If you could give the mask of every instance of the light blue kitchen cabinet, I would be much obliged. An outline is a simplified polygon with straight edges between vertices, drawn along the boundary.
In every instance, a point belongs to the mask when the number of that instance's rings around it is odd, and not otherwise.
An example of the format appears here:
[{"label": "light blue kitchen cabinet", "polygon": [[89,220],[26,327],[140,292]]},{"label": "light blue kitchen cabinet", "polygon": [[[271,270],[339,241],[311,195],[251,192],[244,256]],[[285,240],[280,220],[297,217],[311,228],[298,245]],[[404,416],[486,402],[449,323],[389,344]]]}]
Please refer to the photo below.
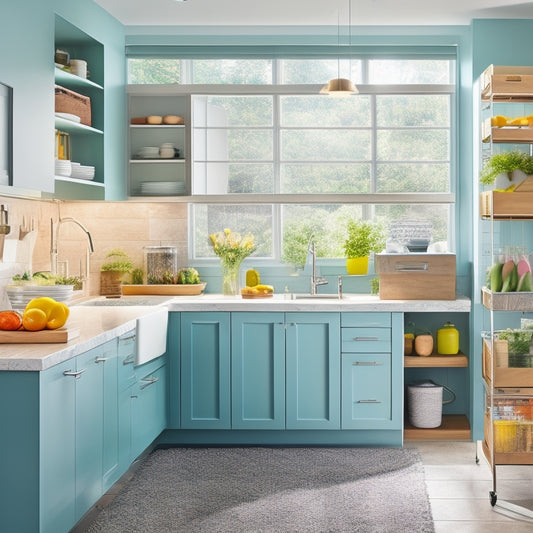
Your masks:
[{"label": "light blue kitchen cabinet", "polygon": [[104,389],[104,361],[100,361],[102,352],[98,347],[76,358],[76,372],[84,372],[76,378],[76,397],[75,401],[76,409],[75,417],[76,437],[76,520],[79,520],[100,496],[103,492],[103,419],[104,407],[103,403]]},{"label": "light blue kitchen cabinet", "polygon": [[97,353],[97,364],[103,365],[103,435],[102,468],[102,492],[106,492],[120,477],[120,454],[118,398],[117,390],[118,374],[117,341],[115,340],[101,346],[101,353]]},{"label": "light blue kitchen cabinet", "polygon": [[181,320],[181,429],[227,429],[231,428],[230,367],[230,312],[182,312]]},{"label": "light blue kitchen cabinet", "polygon": [[138,380],[131,390],[131,454],[132,461],[138,457],[159,435],[167,427],[167,390],[166,357],[162,356],[136,369]]},{"label": "light blue kitchen cabinet", "polygon": [[[16,527],[0,529],[4,532],[12,531],[27,532],[39,531],[44,533],[63,532],[69,531],[76,521],[76,392],[77,380],[75,376],[69,375],[76,371],[76,360],[70,360],[39,373],[32,373],[40,378],[40,397],[34,406],[38,411],[40,404],[40,416],[37,423],[41,428],[34,441],[35,449],[30,456],[35,460],[34,453],[39,457],[34,466],[40,474],[35,485],[28,483],[28,487],[34,486],[38,497],[29,501],[18,517],[14,517]],[[31,528],[27,519],[34,510],[40,515],[37,522]],[[2,521],[13,513],[11,509],[6,509]],[[18,501],[8,497],[7,502],[19,503]],[[18,456],[21,463],[26,458],[17,454],[13,458]],[[18,475],[24,480],[23,470]],[[22,503],[24,497],[20,496]]]},{"label": "light blue kitchen cabinet", "polygon": [[231,334],[232,420],[231,425],[232,429],[285,429],[285,326],[283,313],[255,313],[233,312],[231,316]]},{"label": "light blue kitchen cabinet", "polygon": [[168,360],[169,390],[168,389],[169,399],[169,423],[168,425],[169,429],[180,429],[181,385],[180,387],[181,373],[180,354],[181,334],[180,330],[181,324],[181,313],[177,312],[170,312],[168,316],[167,350]]},{"label": "light blue kitchen cabinet", "polygon": [[[131,446],[131,403],[132,387],[136,381],[136,377],[134,369],[134,364],[136,345],[136,334],[134,329],[118,337],[117,376],[118,426],[118,441],[119,463],[117,475],[119,477],[126,472],[130,465],[132,459]],[[108,489],[104,484],[104,490]]]},{"label": "light blue kitchen cabinet", "polygon": [[403,346],[393,340],[403,337],[403,313],[344,313],[342,317],[342,429],[400,429],[402,425],[402,392]]},{"label": "light blue kitchen cabinet", "polygon": [[340,313],[286,313],[286,429],[340,429]]}]

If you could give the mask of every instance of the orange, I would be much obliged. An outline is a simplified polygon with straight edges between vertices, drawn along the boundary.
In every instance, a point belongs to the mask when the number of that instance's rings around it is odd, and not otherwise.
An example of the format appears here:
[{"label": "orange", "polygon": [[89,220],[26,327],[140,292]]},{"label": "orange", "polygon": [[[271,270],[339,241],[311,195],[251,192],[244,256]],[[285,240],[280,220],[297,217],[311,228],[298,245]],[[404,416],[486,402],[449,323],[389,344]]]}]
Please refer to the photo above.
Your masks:
[{"label": "orange", "polygon": [[46,325],[47,329],[56,329],[62,327],[66,322],[68,318],[69,314],[69,308],[63,303],[57,302],[48,315],[48,319]]},{"label": "orange", "polygon": [[37,308],[30,308],[24,312],[23,317],[23,326],[25,330],[32,331],[37,331],[41,330],[45,328],[47,323],[47,317],[46,313],[42,310]]}]

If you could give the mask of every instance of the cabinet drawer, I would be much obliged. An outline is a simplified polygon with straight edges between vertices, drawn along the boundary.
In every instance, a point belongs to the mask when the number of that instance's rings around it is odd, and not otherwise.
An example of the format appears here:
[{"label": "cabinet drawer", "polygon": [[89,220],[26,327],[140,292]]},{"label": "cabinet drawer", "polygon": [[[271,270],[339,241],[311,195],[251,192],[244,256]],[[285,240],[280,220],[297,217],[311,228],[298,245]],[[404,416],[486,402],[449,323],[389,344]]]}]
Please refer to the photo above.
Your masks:
[{"label": "cabinet drawer", "polygon": [[391,354],[349,354],[342,357],[342,429],[374,429],[391,427],[392,423],[391,386]]},{"label": "cabinet drawer", "polygon": [[341,318],[341,327],[391,327],[391,313],[381,312],[359,313],[356,312],[352,313],[342,313]]},{"label": "cabinet drawer", "polygon": [[342,328],[342,345],[341,352],[347,352],[366,353],[387,352],[391,351],[391,328],[372,328],[366,327],[364,328]]}]

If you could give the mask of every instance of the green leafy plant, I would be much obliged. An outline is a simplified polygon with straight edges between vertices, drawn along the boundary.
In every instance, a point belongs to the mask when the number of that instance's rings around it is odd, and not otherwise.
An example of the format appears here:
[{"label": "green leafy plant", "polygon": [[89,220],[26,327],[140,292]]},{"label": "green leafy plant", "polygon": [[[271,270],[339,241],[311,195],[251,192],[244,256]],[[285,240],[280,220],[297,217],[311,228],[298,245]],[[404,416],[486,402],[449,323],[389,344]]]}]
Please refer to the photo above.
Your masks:
[{"label": "green leafy plant", "polygon": [[140,285],[143,284],[144,280],[144,270],[141,268],[134,268],[131,272],[131,283],[136,285]]},{"label": "green leafy plant", "polygon": [[124,273],[128,273],[133,269],[133,265],[132,261],[129,257],[123,250],[119,249],[112,249],[106,256],[106,258],[111,260],[101,265],[101,271],[114,271]]},{"label": "green leafy plant", "polygon": [[533,174],[533,157],[524,152],[513,150],[514,151],[494,155],[484,165],[480,175],[480,182],[486,185],[493,184],[499,174],[507,174],[510,181],[512,178],[512,172],[519,169],[527,175]]},{"label": "green leafy plant", "polygon": [[347,236],[344,245],[344,251],[347,258],[367,257],[372,252],[381,252],[385,246],[385,232],[381,225],[368,221],[351,219],[347,223]]},{"label": "green leafy plant", "polygon": [[370,280],[371,294],[375,295],[379,294],[379,277],[375,277],[371,279]]}]

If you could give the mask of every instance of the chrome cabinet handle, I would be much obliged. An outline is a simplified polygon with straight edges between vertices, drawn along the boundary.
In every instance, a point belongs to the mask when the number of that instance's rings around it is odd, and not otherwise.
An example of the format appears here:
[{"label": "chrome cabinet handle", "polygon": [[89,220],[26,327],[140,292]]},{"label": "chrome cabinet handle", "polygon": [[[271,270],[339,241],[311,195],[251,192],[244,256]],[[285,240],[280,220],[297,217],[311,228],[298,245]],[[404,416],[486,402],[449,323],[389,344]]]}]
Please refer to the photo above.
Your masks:
[{"label": "chrome cabinet handle", "polygon": [[102,357],[96,357],[95,362],[95,363],[99,363],[104,362],[104,363],[110,358]]},{"label": "chrome cabinet handle", "polygon": [[360,336],[352,338],[355,341],[377,341],[379,340],[378,337],[367,337]]},{"label": "chrome cabinet handle", "polygon": [[422,271],[428,271],[428,262],[422,262],[416,263],[418,262],[407,263],[399,262],[394,265],[394,270],[399,272]]},{"label": "chrome cabinet handle", "polygon": [[78,371],[74,371],[68,370],[63,372],[63,375],[66,376],[71,376],[75,378],[75,379],[79,379],[81,376],[86,370],[87,369],[83,369]]},{"label": "chrome cabinet handle", "polygon": [[147,378],[139,380],[143,383],[140,387],[141,390],[157,382],[159,378],[155,377],[153,378]]},{"label": "chrome cabinet handle", "polygon": [[366,400],[358,400],[357,403],[364,404],[378,404],[382,402],[374,399],[368,399]]},{"label": "chrome cabinet handle", "polygon": [[125,337],[119,337],[119,343],[123,341],[134,340],[136,337],[136,333],[134,333],[130,335]]},{"label": "chrome cabinet handle", "polygon": [[383,365],[383,363],[378,361],[356,361],[355,364],[357,366],[379,366]]},{"label": "chrome cabinet handle", "polygon": [[127,357],[123,360],[123,365],[133,364],[134,362],[134,356],[133,354]]}]

